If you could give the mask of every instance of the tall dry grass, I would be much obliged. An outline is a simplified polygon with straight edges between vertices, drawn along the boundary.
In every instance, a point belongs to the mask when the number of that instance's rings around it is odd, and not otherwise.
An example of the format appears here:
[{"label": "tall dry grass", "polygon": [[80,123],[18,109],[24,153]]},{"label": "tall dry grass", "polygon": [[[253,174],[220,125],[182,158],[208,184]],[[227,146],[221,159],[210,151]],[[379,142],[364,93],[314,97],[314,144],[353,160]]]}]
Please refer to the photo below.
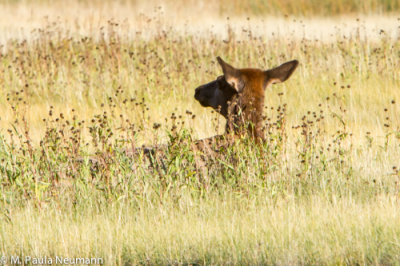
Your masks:
[{"label": "tall dry grass", "polygon": [[[29,20],[39,23],[15,33],[15,25],[6,22],[7,15],[1,16],[0,33],[4,41],[0,56],[0,171],[0,252],[8,264],[11,256],[50,257],[100,257],[110,264],[398,264],[399,258],[399,117],[400,94],[398,20],[389,16],[382,20],[372,17],[354,17],[319,20],[291,18],[278,18],[274,29],[272,20],[229,18],[215,18],[215,27],[211,29],[211,19],[202,26],[181,25],[182,17],[170,22],[167,7],[125,20],[134,4],[99,2],[95,12],[88,2],[56,2],[51,6],[26,1],[4,5],[3,12],[15,11],[21,26]],[[239,139],[230,146],[218,147],[215,153],[193,150],[194,140],[224,132],[224,120],[210,110],[201,107],[193,98],[195,87],[216,78],[221,72],[214,58],[218,55],[238,67],[272,67],[295,57],[302,63],[287,83],[268,88],[265,106],[266,143],[257,146],[248,138]],[[127,149],[139,148],[142,144],[159,146],[162,151],[149,157],[142,153],[126,153]],[[318,33],[316,24],[325,26]],[[48,19],[38,19],[48,13]]]}]

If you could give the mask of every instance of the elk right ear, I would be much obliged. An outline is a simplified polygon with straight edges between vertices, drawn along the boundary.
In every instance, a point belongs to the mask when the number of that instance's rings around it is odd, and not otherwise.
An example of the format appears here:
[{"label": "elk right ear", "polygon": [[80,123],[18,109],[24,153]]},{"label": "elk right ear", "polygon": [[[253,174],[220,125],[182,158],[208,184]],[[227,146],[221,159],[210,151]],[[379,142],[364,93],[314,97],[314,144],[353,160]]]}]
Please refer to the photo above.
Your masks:
[{"label": "elk right ear", "polygon": [[292,74],[297,67],[299,63],[296,59],[291,61],[287,62],[275,68],[265,71],[266,79],[266,85],[283,82],[287,80]]},{"label": "elk right ear", "polygon": [[221,67],[223,71],[226,82],[231,86],[238,92],[242,91],[244,87],[244,82],[241,75],[240,70],[237,69],[225,62],[224,62],[218,55],[217,60]]}]

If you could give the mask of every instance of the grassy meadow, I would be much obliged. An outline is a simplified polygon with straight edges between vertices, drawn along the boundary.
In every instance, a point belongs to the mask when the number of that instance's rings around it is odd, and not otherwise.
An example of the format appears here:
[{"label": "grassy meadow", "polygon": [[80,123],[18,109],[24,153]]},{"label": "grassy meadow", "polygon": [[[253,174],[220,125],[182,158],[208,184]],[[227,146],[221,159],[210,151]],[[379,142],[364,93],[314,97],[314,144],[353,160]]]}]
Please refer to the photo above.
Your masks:
[{"label": "grassy meadow", "polygon": [[[226,264],[333,265],[354,264],[399,265],[400,261],[400,18],[395,15],[400,9],[400,1],[328,1],[322,6],[317,1],[305,0],[294,7],[292,1],[222,1],[211,4],[205,1],[147,1],[27,1],[0,1],[0,263],[11,264],[10,256],[35,257],[103,258],[105,265],[168,264]],[[271,68],[292,59],[300,60],[300,65],[288,81],[267,88],[265,103],[266,142],[260,145],[247,138],[238,139],[232,146],[214,147],[218,152],[209,153],[193,149],[194,140],[224,133],[225,120],[210,109],[201,107],[194,99],[194,88],[223,74],[216,60],[217,55],[237,67]],[[155,154],[151,161],[139,150],[142,146],[162,148],[162,156]]]}]

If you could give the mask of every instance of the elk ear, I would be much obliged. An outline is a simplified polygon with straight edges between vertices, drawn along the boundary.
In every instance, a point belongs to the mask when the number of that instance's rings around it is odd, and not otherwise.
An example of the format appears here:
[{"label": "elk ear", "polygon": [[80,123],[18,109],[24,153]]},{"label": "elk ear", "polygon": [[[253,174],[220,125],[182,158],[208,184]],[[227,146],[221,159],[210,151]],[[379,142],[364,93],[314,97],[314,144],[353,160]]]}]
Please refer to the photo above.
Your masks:
[{"label": "elk ear", "polygon": [[296,59],[291,61],[287,62],[275,68],[265,71],[266,79],[266,86],[270,84],[278,83],[286,81],[292,74],[297,67],[299,63]]},{"label": "elk ear", "polygon": [[242,91],[244,87],[244,81],[241,74],[240,70],[237,69],[225,62],[224,62],[218,55],[217,60],[221,67],[223,71],[226,82],[231,86],[238,92]]}]

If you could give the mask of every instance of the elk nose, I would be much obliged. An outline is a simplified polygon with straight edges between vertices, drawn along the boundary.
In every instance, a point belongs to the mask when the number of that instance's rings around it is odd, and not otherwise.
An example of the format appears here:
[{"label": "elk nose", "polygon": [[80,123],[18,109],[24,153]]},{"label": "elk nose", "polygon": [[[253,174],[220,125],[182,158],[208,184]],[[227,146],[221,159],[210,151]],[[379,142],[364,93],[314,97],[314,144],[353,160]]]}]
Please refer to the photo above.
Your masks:
[{"label": "elk nose", "polygon": [[194,97],[197,98],[198,98],[198,97],[200,93],[201,87],[199,87],[195,89],[195,93]]}]

